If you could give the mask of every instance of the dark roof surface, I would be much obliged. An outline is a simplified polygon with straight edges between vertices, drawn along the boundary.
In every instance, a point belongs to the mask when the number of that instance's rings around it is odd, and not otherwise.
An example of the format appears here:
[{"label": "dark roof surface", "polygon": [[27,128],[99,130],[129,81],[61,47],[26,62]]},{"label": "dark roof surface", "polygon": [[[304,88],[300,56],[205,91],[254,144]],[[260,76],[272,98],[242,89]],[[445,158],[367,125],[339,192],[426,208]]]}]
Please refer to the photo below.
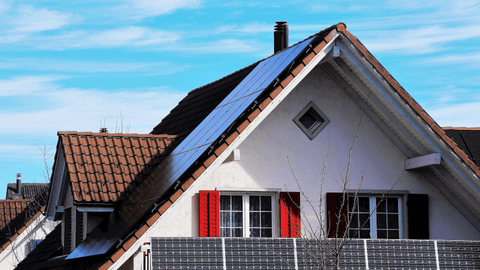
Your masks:
[{"label": "dark roof surface", "polygon": [[445,127],[444,129],[446,134],[450,137],[467,156],[478,166],[480,166],[480,128],[457,128]]},{"label": "dark roof surface", "polygon": [[120,201],[128,190],[134,189],[136,184],[142,182],[144,178],[150,174],[151,170],[163,161],[176,136],[162,135],[116,134],[85,132],[81,133],[73,132],[59,132],[58,135],[63,147],[74,199],[78,203],[115,203]]},{"label": "dark roof surface", "polygon": [[233,89],[254,69],[257,64],[256,63],[235,72],[216,81],[196,89],[190,91],[186,97],[182,99],[176,107],[152,130],[151,134],[167,134],[178,135],[180,141],[182,140],[200,124]]},{"label": "dark roof surface", "polygon": [[80,261],[72,260],[65,260],[65,256],[61,256],[62,252],[61,229],[62,225],[58,224],[54,230],[41,242],[37,246],[15,269],[20,270],[52,269],[73,269],[77,270],[86,269],[97,269],[104,264],[105,260],[101,257],[89,257],[89,260]]},{"label": "dark roof surface", "polygon": [[34,199],[38,194],[43,193],[48,191],[49,185],[48,183],[22,183],[21,186],[21,192],[20,194],[16,193],[17,184],[15,183],[8,183],[7,186],[6,199],[8,200],[21,199]]}]

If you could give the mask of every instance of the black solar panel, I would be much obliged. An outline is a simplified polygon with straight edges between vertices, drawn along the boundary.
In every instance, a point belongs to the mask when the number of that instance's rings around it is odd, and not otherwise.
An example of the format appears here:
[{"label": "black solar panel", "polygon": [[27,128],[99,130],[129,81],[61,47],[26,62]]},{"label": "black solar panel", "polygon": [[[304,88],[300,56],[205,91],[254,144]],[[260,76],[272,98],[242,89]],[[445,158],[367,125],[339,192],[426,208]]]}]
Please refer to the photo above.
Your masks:
[{"label": "black solar panel", "polygon": [[295,269],[295,263],[293,239],[265,238],[225,238],[225,250],[226,268],[231,269]]},{"label": "black solar panel", "polygon": [[480,242],[466,241],[437,241],[437,244],[440,269],[480,269]]},{"label": "black solar panel", "polygon": [[205,119],[185,138],[180,145],[175,148],[164,163],[163,176],[164,182],[160,190],[161,193],[165,192],[205,151],[233,122],[237,118],[241,115],[263,91],[268,86],[280,75],[305,48],[313,39],[313,37],[286,50],[260,62],[255,68]]},{"label": "black solar panel", "polygon": [[435,246],[433,241],[411,240],[397,240],[377,239],[367,240],[367,248],[369,269],[376,269],[380,270],[385,269],[430,269],[434,270],[437,269],[436,264]]},{"label": "black solar panel", "polygon": [[159,270],[176,269],[223,269],[222,240],[219,238],[153,238],[151,242],[152,252],[152,263],[153,269]]}]

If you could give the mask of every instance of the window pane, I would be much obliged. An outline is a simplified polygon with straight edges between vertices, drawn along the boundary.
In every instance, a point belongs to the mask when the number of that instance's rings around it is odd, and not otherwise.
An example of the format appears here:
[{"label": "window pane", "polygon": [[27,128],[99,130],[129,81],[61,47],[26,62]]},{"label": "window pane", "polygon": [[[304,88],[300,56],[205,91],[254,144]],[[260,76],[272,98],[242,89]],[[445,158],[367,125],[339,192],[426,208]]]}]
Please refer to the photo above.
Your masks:
[{"label": "window pane", "polygon": [[359,237],[358,230],[356,230],[350,229],[349,232],[349,237],[352,238],[357,238]]},{"label": "window pane", "polygon": [[377,238],[384,239],[388,238],[387,237],[387,231],[385,230],[378,230],[377,233]]},{"label": "window pane", "polygon": [[260,213],[258,212],[250,212],[250,227],[260,227]]},{"label": "window pane", "polygon": [[[302,117],[300,117],[299,121],[303,124],[305,128],[310,130],[311,127],[318,121],[314,115],[313,114],[309,109]],[[312,130],[311,132],[313,132]]]},{"label": "window pane", "polygon": [[359,215],[360,217],[360,223],[359,225],[363,228],[370,228],[369,216],[371,215],[367,214],[361,214]]},{"label": "window pane", "polygon": [[370,230],[360,230],[360,238],[370,238]]},{"label": "window pane", "polygon": [[259,203],[260,197],[258,196],[250,196],[250,211],[259,211],[260,209],[260,201]]},{"label": "window pane", "polygon": [[232,198],[232,210],[242,211],[243,209],[243,203],[242,196],[231,196]]},{"label": "window pane", "polygon": [[[350,197],[352,198],[349,198],[348,202],[349,208],[349,212],[357,212],[358,210],[358,202],[354,197]],[[355,204],[355,202],[357,202],[357,206],[356,207]],[[355,205],[355,209],[354,208],[354,207]]]},{"label": "window pane", "polygon": [[387,198],[387,202],[388,212],[391,213],[398,213],[398,198]]},{"label": "window pane", "polygon": [[350,227],[353,228],[359,228],[358,218],[358,214],[355,213],[351,215],[352,221],[351,219]]},{"label": "window pane", "polygon": [[377,210],[377,212],[386,212],[387,210],[386,205],[385,198],[376,198]]},{"label": "window pane", "polygon": [[241,212],[232,212],[232,227],[243,227],[243,213]]},{"label": "window pane", "polygon": [[230,219],[230,212],[221,212],[220,215],[221,224],[219,225],[222,227],[229,227],[231,226]]},{"label": "window pane", "polygon": [[388,233],[388,238],[391,239],[399,239],[399,231],[397,230],[389,230]]},{"label": "window pane", "polygon": [[232,229],[232,237],[243,237],[243,229],[239,228],[234,228],[236,229]]},{"label": "window pane", "polygon": [[271,196],[262,196],[261,199],[261,210],[264,211],[270,211],[272,210],[271,203]]},{"label": "window pane", "polygon": [[386,229],[387,227],[386,215],[384,214],[377,214],[377,228],[382,229]]},{"label": "window pane", "polygon": [[250,237],[260,237],[260,229],[250,229]]},{"label": "window pane", "polygon": [[399,228],[398,219],[398,214],[388,214],[388,228],[391,229],[397,229]]},{"label": "window pane", "polygon": [[261,232],[261,237],[272,237],[272,230],[270,229],[262,229]]},{"label": "window pane", "polygon": [[358,198],[359,208],[358,212],[370,212],[369,202],[369,198],[367,197],[360,197]]},{"label": "window pane", "polygon": [[230,196],[220,196],[220,210],[230,210]]},{"label": "window pane", "polygon": [[264,227],[272,227],[272,213],[270,212],[262,212],[261,215],[261,226]]},{"label": "window pane", "polygon": [[221,235],[219,236],[224,237],[230,237],[230,229],[228,228],[221,228]]}]

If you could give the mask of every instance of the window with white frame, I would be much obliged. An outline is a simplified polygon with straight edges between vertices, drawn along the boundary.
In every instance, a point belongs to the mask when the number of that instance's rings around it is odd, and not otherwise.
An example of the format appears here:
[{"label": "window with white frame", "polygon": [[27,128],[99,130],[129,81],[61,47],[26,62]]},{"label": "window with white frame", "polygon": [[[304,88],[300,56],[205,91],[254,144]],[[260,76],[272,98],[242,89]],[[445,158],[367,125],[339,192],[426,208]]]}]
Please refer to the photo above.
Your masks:
[{"label": "window with white frame", "polygon": [[220,194],[220,237],[271,237],[275,235],[274,228],[274,215],[275,211],[274,207],[274,194]]},{"label": "window with white frame", "polygon": [[348,203],[349,205],[348,210],[350,218],[349,236],[353,238],[372,238],[395,239],[402,239],[402,218],[401,209],[402,202],[401,197],[387,196],[389,197],[379,196],[366,196],[360,195],[358,196],[349,196]]}]

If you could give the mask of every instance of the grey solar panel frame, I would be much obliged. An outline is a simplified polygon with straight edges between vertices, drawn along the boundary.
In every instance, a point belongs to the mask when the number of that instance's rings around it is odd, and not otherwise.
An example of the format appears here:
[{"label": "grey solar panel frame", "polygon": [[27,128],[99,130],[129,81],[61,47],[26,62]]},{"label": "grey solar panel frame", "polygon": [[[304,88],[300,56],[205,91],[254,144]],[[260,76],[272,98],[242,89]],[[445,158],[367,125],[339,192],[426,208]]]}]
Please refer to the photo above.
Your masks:
[{"label": "grey solar panel frame", "polygon": [[180,178],[192,165],[232,124],[253,102],[264,91],[266,87],[274,83],[275,79],[292,63],[314,38],[313,37],[291,47],[284,51],[264,60],[257,65],[245,78],[185,139],[177,146],[163,163],[163,170],[161,171],[163,182],[159,189],[159,193],[162,194],[168,190],[176,180]]}]

